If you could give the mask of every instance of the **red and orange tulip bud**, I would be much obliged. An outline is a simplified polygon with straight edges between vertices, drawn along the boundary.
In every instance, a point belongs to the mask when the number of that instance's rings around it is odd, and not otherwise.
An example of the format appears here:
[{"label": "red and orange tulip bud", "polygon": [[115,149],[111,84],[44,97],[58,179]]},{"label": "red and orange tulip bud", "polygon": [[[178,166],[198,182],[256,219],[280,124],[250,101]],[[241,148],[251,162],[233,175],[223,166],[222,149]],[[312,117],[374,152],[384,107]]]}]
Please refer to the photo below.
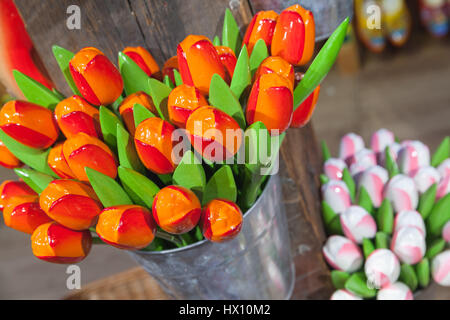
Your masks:
[{"label": "red and orange tulip bud", "polygon": [[135,205],[121,205],[104,209],[100,215],[96,228],[96,231],[100,238],[105,242],[121,249],[126,249],[133,250],[145,248],[147,246],[153,241],[156,231],[156,225],[150,212],[150,211],[143,207]]},{"label": "red and orange tulip bud", "polygon": [[19,231],[30,234],[39,226],[52,221],[39,206],[39,195],[27,195],[25,196],[17,196],[9,198],[3,210],[3,214],[5,225]]},{"label": "red and orange tulip bud", "polygon": [[178,45],[177,50],[178,61],[180,73],[184,84],[197,87],[204,95],[209,94],[209,88],[212,76],[217,74],[224,79],[226,79],[226,73],[218,54],[214,46],[208,38],[204,36],[193,35],[189,35]]},{"label": "red and orange tulip bud", "polygon": [[174,70],[179,70],[178,61],[178,57],[176,56],[172,56],[174,57],[169,58],[164,64],[162,71],[163,77],[167,76],[165,75],[169,76],[170,80],[175,84]]},{"label": "red and orange tulip bud", "polygon": [[298,5],[293,5],[282,12],[279,17],[273,35],[271,51],[272,55],[282,57],[290,63],[294,65],[303,65],[309,62],[314,52],[315,38],[315,25],[312,12],[305,9]]},{"label": "red and orange tulip bud", "polygon": [[150,110],[153,114],[157,114],[157,111],[154,105],[151,97],[144,92],[140,91],[127,96],[122,102],[119,107],[119,112],[122,117],[129,132],[134,136],[135,129],[135,125],[133,112],[133,108],[135,104],[139,104]]},{"label": "red and orange tulip bud", "polygon": [[263,39],[266,44],[268,49],[270,49],[274,32],[278,17],[278,14],[274,11],[261,11],[254,15],[247,29],[244,37],[243,44],[247,45],[248,51],[250,56],[254,46],[259,39]]},{"label": "red and orange tulip bud", "polygon": [[201,205],[196,195],[189,189],[179,186],[175,186],[171,185],[161,189],[157,194],[154,199],[152,210],[155,221],[164,231],[174,234],[182,234],[188,232],[194,228],[199,221],[201,214]]},{"label": "red and orange tulip bud", "polygon": [[176,166],[172,158],[172,154],[174,143],[172,140],[172,134],[175,128],[168,122],[156,117],[152,117],[141,122],[136,129],[135,136],[135,145],[139,157],[146,168],[158,174],[168,174],[173,172]]},{"label": "red and orange tulip bud", "polygon": [[126,47],[123,51],[124,55],[125,54],[135,62],[149,77],[160,78],[161,74],[159,67],[152,55],[144,47],[139,46],[137,47]]},{"label": "red and orange tulip bud", "polygon": [[259,121],[263,122],[271,134],[280,134],[288,128],[291,122],[293,111],[293,98],[292,83],[287,79],[275,73],[262,74],[254,83],[250,94],[247,106],[246,115],[247,121],[249,125]]},{"label": "red and orange tulip bud", "polygon": [[255,79],[259,78],[263,74],[275,73],[285,78],[292,84],[291,88],[293,89],[294,87],[295,75],[293,66],[287,61],[280,57],[274,56],[270,56],[263,61],[256,72]]},{"label": "red and orange tulip bud", "polygon": [[4,207],[9,198],[16,197],[32,195],[37,195],[37,193],[32,190],[25,182],[21,181],[17,181],[5,180],[0,186],[0,210],[3,210]]},{"label": "red and orange tulip bud", "polygon": [[23,164],[20,160],[15,157],[4,144],[0,139],[0,165],[9,169],[17,168],[22,166]]},{"label": "red and orange tulip bud", "polygon": [[183,84],[179,86],[172,90],[168,98],[168,112],[171,123],[181,128],[185,128],[187,120],[191,113],[196,109],[200,107],[208,104],[205,98],[200,92],[197,88]]},{"label": "red and orange tulip bud", "polygon": [[243,133],[238,123],[230,116],[224,112],[211,106],[204,106],[195,110],[188,118],[186,126],[186,130],[188,131],[190,140],[196,151],[200,153],[203,157],[212,161],[220,162],[234,156],[241,146]]},{"label": "red and orange tulip bud", "polygon": [[52,181],[41,193],[39,202],[42,209],[49,217],[66,227],[75,230],[82,230],[90,228],[96,224],[98,216],[103,208],[93,189],[83,183],[72,180],[61,179]]},{"label": "red and orange tulip bud", "polygon": [[299,128],[305,126],[310,120],[312,116],[314,110],[316,106],[320,91],[320,84],[301,105],[294,111],[292,120],[291,127],[295,128]]},{"label": "red and orange tulip bud", "polygon": [[88,47],[81,50],[70,60],[69,65],[70,71],[74,81],[78,89],[84,98],[90,103],[97,106],[102,105],[108,105],[113,103],[122,94],[123,88],[123,80],[118,70],[102,52],[92,47]]},{"label": "red and orange tulip bud", "polygon": [[65,179],[72,179],[75,177],[66,160],[64,156],[63,149],[63,143],[59,143],[59,144],[52,148],[48,156],[48,164],[52,171],[56,173],[60,178]]},{"label": "red and orange tulip bud", "polygon": [[77,179],[84,182],[88,182],[89,180],[85,171],[85,167],[88,167],[104,174],[112,178],[117,177],[117,166],[115,157],[107,145],[98,139],[90,136],[84,133],[78,133],[78,134],[69,139],[66,140],[63,145],[63,154],[71,170]]},{"label": "red and orange tulip bud", "polygon": [[51,222],[41,225],[34,231],[31,237],[33,255],[40,259],[48,262],[64,264],[70,264],[80,262],[89,254],[92,244],[92,239],[91,234],[88,230],[82,231],[75,231],[67,228],[55,222]]},{"label": "red and orange tulip bud", "polygon": [[0,112],[0,128],[7,134],[19,142],[33,148],[37,148],[44,149],[50,147],[56,140],[58,136],[58,129],[56,123],[53,118],[53,114],[50,110],[38,105],[29,102],[21,101],[8,101],[2,108]]},{"label": "red and orange tulip bud", "polygon": [[232,239],[238,235],[241,230],[243,219],[243,215],[239,207],[233,202],[223,199],[216,199],[209,202],[203,210],[202,217],[202,227],[203,235],[209,240],[213,242],[223,242]]},{"label": "red and orange tulip bud", "polygon": [[230,80],[233,76],[235,67],[237,63],[237,59],[235,54],[233,50],[231,48],[224,46],[215,46],[216,50],[223,65],[228,73]]}]

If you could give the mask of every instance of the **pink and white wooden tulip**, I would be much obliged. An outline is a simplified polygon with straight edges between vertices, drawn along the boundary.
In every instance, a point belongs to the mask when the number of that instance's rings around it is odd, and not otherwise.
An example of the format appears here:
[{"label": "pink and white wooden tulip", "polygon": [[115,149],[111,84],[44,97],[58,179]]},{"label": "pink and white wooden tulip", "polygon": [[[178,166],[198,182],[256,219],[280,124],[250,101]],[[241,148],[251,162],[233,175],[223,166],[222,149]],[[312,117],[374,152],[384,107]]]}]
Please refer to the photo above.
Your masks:
[{"label": "pink and white wooden tulip", "polygon": [[394,253],[390,250],[386,249],[377,249],[370,254],[365,263],[364,270],[367,278],[373,286],[375,288],[379,288],[396,282],[399,277],[400,273],[400,264],[398,259]]},{"label": "pink and white wooden tulip", "polygon": [[361,244],[364,238],[370,239],[374,238],[377,231],[376,223],[373,217],[363,208],[359,206],[353,205],[340,215],[340,219],[343,231],[346,237],[356,243]]},{"label": "pink and white wooden tulip", "polygon": [[376,208],[380,207],[383,200],[383,192],[385,184],[389,181],[389,176],[387,170],[380,166],[376,165],[371,167],[364,172],[361,177],[359,181],[359,186],[364,187],[367,191],[371,199],[373,204]]},{"label": "pink and white wooden tulip", "polygon": [[435,257],[432,262],[432,275],[435,282],[442,286],[450,287],[450,249],[442,252]]},{"label": "pink and white wooden tulip", "polygon": [[422,167],[414,174],[413,178],[417,188],[420,193],[424,193],[425,192],[434,184],[439,182],[441,177],[437,169],[431,166],[424,166],[426,167]]},{"label": "pink and white wooden tulip", "polygon": [[399,282],[395,282],[397,283],[390,284],[378,291],[377,296],[377,300],[414,300],[413,294],[412,293],[409,287],[403,283]]},{"label": "pink and white wooden tulip", "polygon": [[322,250],[325,258],[328,263],[332,268],[343,271],[348,272],[353,272],[357,270],[362,266],[364,258],[360,249],[355,243],[348,239],[342,236],[337,235],[333,235],[328,238]]},{"label": "pink and white wooden tulip", "polygon": [[384,195],[392,204],[395,212],[399,213],[398,212],[406,210],[415,210],[418,205],[419,197],[417,189],[413,179],[407,176],[402,174],[398,174],[391,179],[386,186],[384,191]]},{"label": "pink and white wooden tulip", "polygon": [[321,187],[322,191],[323,198],[336,213],[340,214],[346,210],[351,204],[351,199],[349,191],[346,184],[342,181],[338,180],[331,180]]},{"label": "pink and white wooden tulip", "polygon": [[414,227],[404,227],[395,231],[392,240],[391,245],[391,249],[399,258],[403,262],[412,265],[416,264],[421,261],[424,256],[426,249],[425,237],[419,229]]},{"label": "pink and white wooden tulip", "polygon": [[399,230],[402,228],[407,227],[411,227],[416,228],[421,232],[423,236],[426,236],[426,229],[424,221],[420,213],[416,211],[412,210],[404,210],[406,211],[402,211],[397,214],[394,221],[395,231]]}]

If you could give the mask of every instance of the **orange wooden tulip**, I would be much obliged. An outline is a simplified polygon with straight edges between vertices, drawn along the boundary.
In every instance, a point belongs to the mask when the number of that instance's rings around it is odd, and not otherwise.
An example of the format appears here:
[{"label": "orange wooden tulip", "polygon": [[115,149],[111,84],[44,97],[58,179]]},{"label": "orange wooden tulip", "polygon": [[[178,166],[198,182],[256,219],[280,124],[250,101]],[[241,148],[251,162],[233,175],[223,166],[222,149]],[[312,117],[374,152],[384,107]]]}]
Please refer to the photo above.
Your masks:
[{"label": "orange wooden tulip", "polygon": [[237,59],[235,54],[233,50],[231,48],[224,46],[215,46],[216,50],[223,65],[228,73],[230,80],[233,76],[235,67],[237,63]]},{"label": "orange wooden tulip", "polygon": [[239,207],[233,202],[223,199],[216,199],[209,202],[203,210],[201,222],[203,234],[207,239],[213,242],[223,242],[231,239],[238,235],[241,230],[243,219],[242,213]]},{"label": "orange wooden tulip", "polygon": [[291,90],[293,90],[295,77],[294,68],[289,62],[280,57],[274,56],[270,56],[263,61],[259,67],[255,75],[255,79],[264,74],[275,73],[287,79],[291,85]]},{"label": "orange wooden tulip", "polygon": [[180,73],[184,84],[197,87],[203,94],[207,95],[209,92],[209,88],[212,76],[216,74],[226,80],[226,73],[218,54],[215,48],[209,39],[205,36],[189,35],[178,45],[177,50],[178,61]]},{"label": "orange wooden tulip", "polygon": [[8,101],[2,108],[0,112],[0,128],[7,134],[19,142],[33,148],[48,148],[55,142],[58,136],[58,129],[56,123],[50,110],[35,104],[23,101]]},{"label": "orange wooden tulip", "polygon": [[200,92],[197,88],[183,84],[179,86],[172,90],[168,98],[168,112],[171,123],[181,128],[185,128],[187,120],[189,116],[193,111],[201,106],[207,105],[208,103],[205,98]]},{"label": "orange wooden tulip", "polygon": [[30,234],[39,226],[52,221],[52,219],[46,215],[44,211],[40,208],[38,195],[26,195],[24,196],[16,196],[9,198],[3,210],[3,214],[5,225],[19,231]]},{"label": "orange wooden tulip", "polygon": [[4,210],[3,209],[6,203],[10,198],[15,197],[31,195],[37,195],[37,193],[30,188],[25,182],[21,181],[17,181],[5,180],[0,186],[0,210]]},{"label": "orange wooden tulip", "polygon": [[158,174],[165,174],[172,173],[175,169],[176,166],[172,158],[172,154],[174,143],[172,140],[172,134],[175,128],[168,122],[156,117],[152,117],[141,122],[136,129],[135,136],[135,145],[139,157],[146,168]]},{"label": "orange wooden tulip", "polygon": [[278,130],[279,135],[289,127],[292,118],[293,108],[293,100],[292,83],[285,78],[275,73],[262,74],[254,83],[248,101],[246,113],[247,122],[250,124],[259,121],[263,122],[272,135],[277,134],[274,130]]},{"label": "orange wooden tulip", "polygon": [[173,84],[175,84],[174,70],[179,70],[178,62],[178,58],[177,56],[173,56],[166,61],[163,67],[162,74],[163,72],[163,77],[167,76],[165,75],[169,76],[169,77]]},{"label": "orange wooden tulip", "polygon": [[34,255],[40,259],[48,262],[64,264],[70,264],[80,262],[89,254],[92,244],[92,239],[91,234],[88,230],[82,231],[75,231],[67,228],[55,222],[51,222],[40,225],[38,228],[36,228],[31,237],[32,249]]},{"label": "orange wooden tulip", "polygon": [[23,166],[23,163],[11,153],[1,140],[0,141],[0,165],[7,168],[11,169],[16,168]]},{"label": "orange wooden tulip", "polygon": [[74,81],[78,89],[84,98],[90,103],[97,106],[102,105],[108,105],[116,101],[123,91],[123,80],[118,70],[102,52],[95,48],[91,47],[87,47],[79,51],[69,62],[69,68]]},{"label": "orange wooden tulip", "polygon": [[139,104],[143,106],[149,110],[156,115],[158,114],[151,97],[144,92],[143,91],[139,91],[128,96],[123,100],[119,107],[119,112],[122,117],[129,132],[134,136],[135,129],[135,125],[133,112],[133,108],[135,104]]},{"label": "orange wooden tulip", "polygon": [[99,113],[98,109],[92,106],[80,96],[74,95],[65,99],[58,103],[55,109],[55,117],[59,127],[63,133],[68,139],[80,132],[83,132],[94,137],[101,138],[102,136],[99,120]]},{"label": "orange wooden tulip", "polygon": [[308,123],[311,117],[316,106],[320,91],[320,84],[301,105],[294,111],[292,120],[291,127],[298,128],[302,127]]},{"label": "orange wooden tulip", "polygon": [[264,40],[269,50],[272,42],[272,39],[276,23],[277,23],[278,15],[275,11],[261,11],[254,15],[249,25],[248,26],[244,37],[243,44],[247,45],[248,51],[250,55],[256,42],[260,39]]},{"label": "orange wooden tulip", "polygon": [[186,129],[189,133],[190,140],[196,151],[200,153],[203,157],[212,161],[216,161],[220,162],[234,156],[240,148],[242,141],[242,131],[238,124],[234,119],[224,112],[211,106],[204,106],[195,110],[189,117],[186,125]]},{"label": "orange wooden tulip", "polygon": [[191,231],[197,224],[201,215],[201,206],[200,202],[194,193],[189,189],[179,186],[167,186],[158,192],[154,199],[152,211],[156,223],[164,230],[173,234],[181,234]]},{"label": "orange wooden tulip", "polygon": [[158,65],[152,55],[144,47],[139,46],[137,47],[127,47],[122,51],[135,62],[149,77],[153,77],[161,80],[161,73]]},{"label": "orange wooden tulip", "polygon": [[100,215],[96,228],[96,231],[100,238],[105,242],[121,249],[126,249],[133,250],[145,248],[153,241],[156,231],[156,225],[150,212],[150,211],[143,207],[135,205],[121,205],[104,209]]},{"label": "orange wooden tulip", "polygon": [[90,136],[84,133],[78,133],[78,134],[69,139],[66,140],[63,145],[63,154],[71,170],[77,179],[81,181],[88,182],[89,180],[85,171],[85,167],[89,167],[114,179],[117,175],[117,166],[115,157],[107,145],[98,139]]},{"label": "orange wooden tulip", "polygon": [[72,180],[62,179],[53,181],[41,192],[39,201],[41,207],[48,216],[62,225],[73,230],[82,230],[90,228],[96,224],[98,216],[103,208],[93,189],[83,183]]},{"label": "orange wooden tulip", "polygon": [[285,9],[280,15],[277,22],[273,36],[271,50],[272,55],[282,57],[290,63],[294,65],[303,65],[309,62],[314,52],[315,38],[315,25],[312,12],[304,9],[304,8],[297,4]]},{"label": "orange wooden tulip", "polygon": [[60,178],[67,179],[71,179],[75,177],[66,160],[64,156],[63,149],[63,143],[59,143],[54,147],[50,150],[48,157],[48,164],[52,171],[56,173]]}]

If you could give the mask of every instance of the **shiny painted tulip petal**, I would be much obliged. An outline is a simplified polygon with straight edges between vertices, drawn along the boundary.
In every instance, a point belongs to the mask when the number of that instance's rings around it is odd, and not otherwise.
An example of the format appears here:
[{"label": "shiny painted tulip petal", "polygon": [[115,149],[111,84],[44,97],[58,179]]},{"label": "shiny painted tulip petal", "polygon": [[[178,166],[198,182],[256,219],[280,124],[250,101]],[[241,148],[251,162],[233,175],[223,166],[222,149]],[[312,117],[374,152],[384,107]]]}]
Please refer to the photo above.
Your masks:
[{"label": "shiny painted tulip petal", "polygon": [[202,225],[203,235],[209,240],[213,242],[222,242],[231,240],[238,235],[241,230],[243,221],[243,216],[239,207],[234,203],[228,200],[216,199],[209,202],[203,210],[202,217]]}]

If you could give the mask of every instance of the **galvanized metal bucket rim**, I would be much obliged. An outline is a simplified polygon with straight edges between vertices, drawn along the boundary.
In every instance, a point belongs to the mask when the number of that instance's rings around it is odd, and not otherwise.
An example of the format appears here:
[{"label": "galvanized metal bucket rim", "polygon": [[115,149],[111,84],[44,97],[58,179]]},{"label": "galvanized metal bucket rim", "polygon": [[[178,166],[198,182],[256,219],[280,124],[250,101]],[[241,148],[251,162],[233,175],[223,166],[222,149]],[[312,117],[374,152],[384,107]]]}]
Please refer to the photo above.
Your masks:
[{"label": "galvanized metal bucket rim", "polygon": [[[210,242],[209,240],[205,239],[190,245],[179,248],[170,249],[166,250],[158,251],[148,251],[138,250],[134,252],[141,254],[139,255],[163,255],[171,253],[175,253],[183,251],[185,251],[193,249]],[[251,211],[261,200],[268,189],[266,187],[276,174],[272,175],[270,175],[270,176],[266,183],[265,187],[263,191],[253,205],[243,214],[245,220],[247,213]]]}]

